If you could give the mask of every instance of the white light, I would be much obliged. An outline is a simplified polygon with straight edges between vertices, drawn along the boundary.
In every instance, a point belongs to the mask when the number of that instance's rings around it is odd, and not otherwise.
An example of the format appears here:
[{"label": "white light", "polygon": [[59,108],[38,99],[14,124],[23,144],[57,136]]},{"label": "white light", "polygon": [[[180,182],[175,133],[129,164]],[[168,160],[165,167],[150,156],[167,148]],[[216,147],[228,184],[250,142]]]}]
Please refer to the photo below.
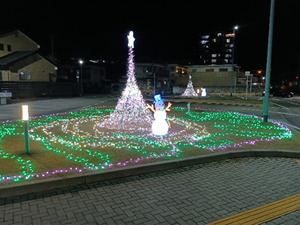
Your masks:
[{"label": "white light", "polygon": [[201,96],[204,97],[207,95],[206,90],[206,88],[202,88]]},{"label": "white light", "polygon": [[235,26],[234,29],[237,30],[238,28],[238,26]]},{"label": "white light", "polygon": [[134,42],[135,38],[133,36],[133,31],[130,31],[128,37],[127,35],[128,39],[128,47],[130,47],[134,48]]},{"label": "white light", "polygon": [[83,61],[81,60],[78,61],[80,62],[78,63],[83,64]]},{"label": "white light", "polygon": [[28,121],[27,120],[29,119],[28,106],[29,105],[22,105],[22,120]]},{"label": "white light", "polygon": [[158,135],[163,135],[167,134],[169,127],[167,122],[166,121],[166,112],[164,111],[156,111],[154,114],[155,121],[153,122],[152,126],[152,130],[153,134]]}]

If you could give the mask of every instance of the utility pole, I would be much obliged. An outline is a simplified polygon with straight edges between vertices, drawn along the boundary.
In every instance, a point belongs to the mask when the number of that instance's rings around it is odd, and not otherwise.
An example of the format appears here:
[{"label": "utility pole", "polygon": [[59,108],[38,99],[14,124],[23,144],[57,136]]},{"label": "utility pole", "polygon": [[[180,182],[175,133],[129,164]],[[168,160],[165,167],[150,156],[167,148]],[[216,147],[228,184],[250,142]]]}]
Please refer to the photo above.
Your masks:
[{"label": "utility pole", "polygon": [[230,95],[232,98],[233,86],[233,82],[234,66],[234,44],[235,36],[236,32],[235,32],[238,28],[238,26],[235,26],[233,29],[233,39],[231,40],[233,40],[232,44],[233,42],[232,53],[232,60],[231,64],[232,62],[232,67],[231,80]]},{"label": "utility pole", "polygon": [[155,91],[156,87],[155,74],[154,72],[154,93],[153,93],[155,96],[156,89]]},{"label": "utility pole", "polygon": [[240,66],[236,66],[237,70],[237,76],[235,77],[234,90],[235,94],[236,93],[236,89],[237,81],[239,77],[239,70],[241,67]]},{"label": "utility pole", "polygon": [[250,74],[250,97],[252,93],[252,80],[253,74]]},{"label": "utility pole", "polygon": [[54,47],[53,34],[51,34],[51,53],[52,61],[54,58]]}]

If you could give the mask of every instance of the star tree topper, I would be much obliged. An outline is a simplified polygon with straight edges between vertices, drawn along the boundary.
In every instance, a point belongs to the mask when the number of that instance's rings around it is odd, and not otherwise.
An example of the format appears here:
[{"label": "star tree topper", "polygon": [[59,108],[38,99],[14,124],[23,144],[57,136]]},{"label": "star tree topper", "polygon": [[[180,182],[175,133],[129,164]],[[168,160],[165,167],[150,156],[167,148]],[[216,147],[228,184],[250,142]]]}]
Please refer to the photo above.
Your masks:
[{"label": "star tree topper", "polygon": [[127,35],[128,39],[128,47],[130,47],[134,48],[134,44],[135,38],[133,36],[133,31],[130,31],[128,37]]}]

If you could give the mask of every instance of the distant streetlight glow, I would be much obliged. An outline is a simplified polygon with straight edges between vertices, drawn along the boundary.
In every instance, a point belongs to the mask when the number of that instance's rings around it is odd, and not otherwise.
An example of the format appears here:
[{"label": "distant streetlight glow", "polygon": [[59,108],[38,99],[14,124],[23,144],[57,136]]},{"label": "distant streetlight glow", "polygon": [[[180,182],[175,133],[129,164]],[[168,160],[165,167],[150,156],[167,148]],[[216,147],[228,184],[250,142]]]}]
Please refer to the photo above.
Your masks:
[{"label": "distant streetlight glow", "polygon": [[80,76],[81,83],[80,86],[81,86],[80,95],[84,94],[83,93],[83,77],[82,68],[83,60],[80,59],[79,61],[81,69]]}]

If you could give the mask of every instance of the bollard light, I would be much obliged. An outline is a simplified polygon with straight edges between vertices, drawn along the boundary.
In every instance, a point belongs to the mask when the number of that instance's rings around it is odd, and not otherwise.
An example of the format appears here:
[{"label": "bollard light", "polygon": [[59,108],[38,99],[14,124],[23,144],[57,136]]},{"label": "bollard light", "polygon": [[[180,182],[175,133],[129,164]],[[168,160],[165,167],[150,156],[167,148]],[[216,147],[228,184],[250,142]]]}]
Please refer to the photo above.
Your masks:
[{"label": "bollard light", "polygon": [[29,117],[28,109],[28,105],[22,105],[22,120],[27,121],[28,121]]},{"label": "bollard light", "polygon": [[25,144],[25,152],[28,153],[30,152],[29,147],[29,143],[28,126],[28,122],[29,116],[28,109],[28,105],[22,105],[22,119],[24,122],[24,128]]}]

